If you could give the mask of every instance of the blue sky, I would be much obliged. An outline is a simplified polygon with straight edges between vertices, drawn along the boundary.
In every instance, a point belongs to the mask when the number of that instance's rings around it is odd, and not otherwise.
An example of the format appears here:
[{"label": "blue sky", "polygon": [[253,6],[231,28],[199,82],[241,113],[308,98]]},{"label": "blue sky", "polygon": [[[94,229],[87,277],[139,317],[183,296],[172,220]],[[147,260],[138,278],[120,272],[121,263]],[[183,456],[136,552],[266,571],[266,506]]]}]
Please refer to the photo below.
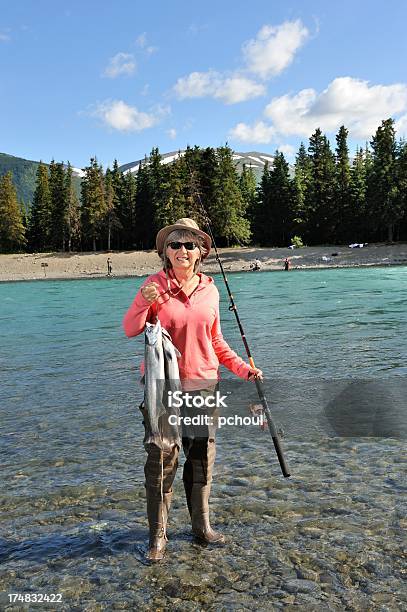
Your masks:
[{"label": "blue sky", "polygon": [[253,150],[272,153],[279,147],[290,158],[318,125],[332,140],[341,123],[349,127],[351,148],[366,142],[383,119],[394,116],[399,136],[407,136],[407,39],[405,32],[407,5],[406,0],[300,1],[263,0],[171,1],[73,1],[61,2],[21,0],[13,3],[3,1],[0,16],[0,151],[29,159],[67,161],[82,168],[94,154],[105,166],[117,158],[121,165],[141,158],[157,145],[162,153],[185,148],[187,144],[216,147],[228,142],[235,151]]}]

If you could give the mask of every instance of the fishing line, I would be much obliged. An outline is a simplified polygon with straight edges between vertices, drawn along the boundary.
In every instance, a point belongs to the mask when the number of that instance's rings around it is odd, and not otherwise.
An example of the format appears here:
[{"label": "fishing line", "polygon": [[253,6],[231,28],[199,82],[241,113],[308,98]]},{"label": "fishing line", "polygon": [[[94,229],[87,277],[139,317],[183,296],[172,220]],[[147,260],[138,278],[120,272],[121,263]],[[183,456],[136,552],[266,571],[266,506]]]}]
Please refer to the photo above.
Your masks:
[{"label": "fishing line", "polygon": [[[219,254],[217,248],[210,221],[197,188],[193,173],[190,168],[187,159],[186,163],[191,179],[191,189],[197,197],[212,243],[215,252],[215,256],[220,268],[221,272],[228,294],[230,302],[229,310],[234,312],[240,333],[248,358],[251,367],[255,369],[255,364],[238,312]],[[263,407],[267,420],[270,432],[281,469],[283,476],[287,478],[291,476],[285,460],[279,436],[277,432],[265,394],[262,382],[256,376],[255,382],[259,398]]]}]

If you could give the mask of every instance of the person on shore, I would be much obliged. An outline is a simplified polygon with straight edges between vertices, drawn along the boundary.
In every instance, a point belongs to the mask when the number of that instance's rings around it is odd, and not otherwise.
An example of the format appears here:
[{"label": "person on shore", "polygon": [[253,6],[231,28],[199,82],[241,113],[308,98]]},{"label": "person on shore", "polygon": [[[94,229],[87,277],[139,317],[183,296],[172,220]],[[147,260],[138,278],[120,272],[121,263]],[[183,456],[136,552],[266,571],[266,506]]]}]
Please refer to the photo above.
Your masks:
[{"label": "person on shore", "polygon": [[[156,238],[156,246],[163,263],[163,270],[147,278],[138,292],[123,321],[124,331],[129,338],[143,333],[146,322],[155,322],[157,316],[162,325],[170,334],[174,345],[182,356],[178,359],[179,373],[183,389],[193,388],[195,394],[205,397],[214,391],[213,382],[217,383],[219,364],[223,364],[237,376],[247,380],[262,379],[262,372],[244,362],[229,346],[222,336],[219,314],[219,293],[212,278],[200,272],[201,262],[207,258],[211,248],[211,239],[192,219],[183,218],[159,231]],[[215,426],[210,425],[191,437],[190,430],[182,430],[182,444],[186,459],[183,472],[183,481],[193,533],[201,542],[223,544],[225,540],[222,534],[212,529],[209,518],[209,498],[216,450],[215,441]],[[149,528],[149,548],[146,556],[149,561],[158,561],[163,558],[167,541],[166,526],[172,495],[172,487],[178,464],[179,447],[175,444],[170,448],[162,451],[157,445],[146,443],[147,458],[144,470]],[[147,415],[144,411],[145,442],[149,435],[149,425]],[[165,420],[165,414],[159,418]]]},{"label": "person on shore", "polygon": [[107,260],[107,276],[111,276],[112,272],[112,266],[110,256]]},{"label": "person on shore", "polygon": [[261,270],[261,264],[260,260],[256,258],[252,264],[251,263],[250,267],[252,271],[257,271]]},{"label": "person on shore", "polygon": [[284,263],[284,269],[285,271],[289,271],[290,269],[290,262],[288,258],[285,258]]}]

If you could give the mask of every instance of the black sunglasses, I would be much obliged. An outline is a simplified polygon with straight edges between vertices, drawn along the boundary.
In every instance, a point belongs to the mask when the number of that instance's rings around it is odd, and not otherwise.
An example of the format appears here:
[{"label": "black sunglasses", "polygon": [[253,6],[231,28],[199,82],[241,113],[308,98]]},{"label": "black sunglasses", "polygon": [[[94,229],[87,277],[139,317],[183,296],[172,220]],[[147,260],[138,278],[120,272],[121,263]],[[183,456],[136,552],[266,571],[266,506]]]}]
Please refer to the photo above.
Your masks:
[{"label": "black sunglasses", "polygon": [[175,250],[179,250],[183,245],[187,250],[191,251],[194,250],[197,246],[198,245],[194,242],[177,242],[173,241],[175,242],[171,242],[167,245],[172,249]]}]

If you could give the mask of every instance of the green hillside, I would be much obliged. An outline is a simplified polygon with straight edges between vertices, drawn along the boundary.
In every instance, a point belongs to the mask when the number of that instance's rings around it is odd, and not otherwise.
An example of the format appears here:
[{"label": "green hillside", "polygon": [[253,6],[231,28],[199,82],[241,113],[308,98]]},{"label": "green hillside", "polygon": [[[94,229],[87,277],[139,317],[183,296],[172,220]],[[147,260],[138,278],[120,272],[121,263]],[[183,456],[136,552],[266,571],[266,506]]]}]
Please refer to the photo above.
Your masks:
[{"label": "green hillside", "polygon": [[2,153],[0,153],[0,176],[2,176],[11,170],[13,177],[13,182],[16,188],[19,200],[24,202],[26,205],[30,205],[31,203],[35,187],[35,182],[37,169],[39,162],[27,160]]},{"label": "green hillside", "polygon": [[[35,186],[37,168],[40,162],[28,160],[3,153],[0,153],[0,176],[2,176],[11,170],[13,177],[13,182],[16,188],[18,199],[24,202],[27,207],[29,208],[32,202]],[[73,180],[78,196],[80,193],[80,178],[74,176]]]}]

